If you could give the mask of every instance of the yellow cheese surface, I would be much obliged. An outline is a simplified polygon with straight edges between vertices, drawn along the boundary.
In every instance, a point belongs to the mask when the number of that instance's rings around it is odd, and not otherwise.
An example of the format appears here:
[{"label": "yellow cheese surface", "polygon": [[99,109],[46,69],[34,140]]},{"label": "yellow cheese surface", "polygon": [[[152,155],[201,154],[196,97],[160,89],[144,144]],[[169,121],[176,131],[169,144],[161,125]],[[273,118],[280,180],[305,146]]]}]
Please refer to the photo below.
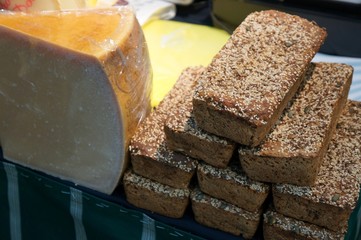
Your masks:
[{"label": "yellow cheese surface", "polygon": [[104,193],[111,193],[117,185],[127,165],[127,154],[128,141],[140,120],[146,116],[150,110],[151,71],[147,48],[142,31],[132,11],[127,8],[113,8],[78,11],[31,13],[14,13],[4,12],[0,13],[0,144],[6,159],[20,164]]},{"label": "yellow cheese surface", "polygon": [[157,20],[148,22],[143,28],[149,49],[150,57],[153,70],[153,80],[152,105],[156,107],[159,103],[170,90],[184,69],[190,66],[207,66],[229,38],[229,34],[222,30],[207,26],[166,20]]}]

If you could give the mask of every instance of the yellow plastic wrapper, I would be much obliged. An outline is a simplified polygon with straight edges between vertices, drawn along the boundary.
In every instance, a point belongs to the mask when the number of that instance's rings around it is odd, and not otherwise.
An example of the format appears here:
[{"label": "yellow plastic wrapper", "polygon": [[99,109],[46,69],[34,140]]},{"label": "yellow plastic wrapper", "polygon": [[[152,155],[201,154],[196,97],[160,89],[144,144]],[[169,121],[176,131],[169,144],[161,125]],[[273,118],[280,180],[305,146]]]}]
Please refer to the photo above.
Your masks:
[{"label": "yellow plastic wrapper", "polygon": [[99,7],[107,7],[111,6],[117,2],[116,0],[44,0],[40,1],[34,0],[0,0],[0,9],[4,9],[14,11],[32,11],[55,10],[62,10],[77,9],[81,9]]},{"label": "yellow plastic wrapper", "polygon": [[165,20],[157,20],[146,24],[143,28],[149,50],[153,71],[153,81],[152,106],[156,106],[170,90],[184,69],[190,66],[208,65],[214,56],[221,48],[229,38],[229,34],[222,30],[216,29],[211,27]]},{"label": "yellow plastic wrapper", "polygon": [[114,0],[39,0],[41,1],[35,0],[0,0],[0,9],[4,9],[14,11],[27,11],[25,12],[33,11],[56,10],[82,9],[86,8],[103,7],[108,7],[113,5],[118,1]]},{"label": "yellow plastic wrapper", "polygon": [[35,12],[31,13],[0,11],[0,145],[3,150],[4,158],[14,162],[107,194],[114,190],[128,164],[127,152],[129,140],[141,120],[150,112],[151,68],[147,47],[142,30],[132,10],[125,7],[103,9]]}]

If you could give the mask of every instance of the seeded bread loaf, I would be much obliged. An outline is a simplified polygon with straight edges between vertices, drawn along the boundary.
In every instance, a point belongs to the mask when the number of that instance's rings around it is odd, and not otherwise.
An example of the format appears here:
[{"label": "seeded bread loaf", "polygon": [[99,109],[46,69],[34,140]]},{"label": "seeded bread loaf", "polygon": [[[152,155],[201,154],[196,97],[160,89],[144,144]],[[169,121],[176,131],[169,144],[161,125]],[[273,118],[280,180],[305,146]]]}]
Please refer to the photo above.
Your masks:
[{"label": "seeded bread loaf", "polygon": [[266,184],[249,179],[241,169],[238,162],[234,162],[232,161],[228,167],[224,169],[214,167],[205,163],[200,163],[197,168],[197,173],[198,183],[201,191],[211,196],[225,201],[235,205],[248,211],[254,212],[261,209],[264,202],[270,191],[270,186]]},{"label": "seeded bread loaf", "polygon": [[189,199],[190,191],[187,189],[179,189],[168,186],[138,175],[134,173],[129,169],[125,174],[123,180],[124,188],[126,196],[126,200],[133,205],[139,208],[141,208],[166,216],[174,218],[181,218],[184,214],[185,210],[189,203]]},{"label": "seeded bread loaf", "polygon": [[181,153],[170,150],[166,142],[164,130],[164,124],[167,118],[175,113],[177,105],[185,99],[187,95],[191,95],[194,88],[195,79],[189,76],[196,76],[200,69],[199,67],[194,67],[185,69],[171,90],[158,106],[142,124],[141,124],[132,138],[129,149],[130,149],[131,162],[134,172],[140,175],[164,184],[177,188],[186,188],[190,181],[196,170],[197,161],[194,159]]},{"label": "seeded bread loaf", "polygon": [[276,210],[284,215],[322,226],[334,231],[343,232],[347,231],[347,224],[351,214],[358,201],[361,178],[361,109],[361,102],[349,101],[338,123],[336,131],[332,139],[316,181],[315,186],[311,187],[302,187],[286,184],[277,184],[273,186],[273,197]]},{"label": "seeded bread loaf", "polygon": [[314,184],[318,171],[339,117],[347,99],[353,72],[353,68],[349,65],[333,63],[312,63],[299,90],[286,109],[283,115],[270,134],[268,134],[260,146],[254,148],[244,147],[239,147],[239,155],[242,167],[248,176],[252,179],[259,181],[277,183],[285,183],[308,186]]},{"label": "seeded bread loaf", "polygon": [[[287,240],[291,239],[304,240],[318,240],[322,239],[333,240],[343,240],[345,234],[336,232],[320,227],[316,225],[305,222],[284,216],[285,215],[280,214],[273,210],[269,210],[264,213],[263,224],[263,230],[264,240]],[[334,220],[337,221],[337,219]]]},{"label": "seeded bread loaf", "polygon": [[194,119],[193,112],[188,115],[178,115],[177,119],[173,118],[166,122],[165,131],[168,147],[175,151],[181,152],[189,156],[203,161],[213,166],[220,168],[225,168],[228,164],[236,148],[236,144],[231,140],[209,133],[198,127],[198,126]]},{"label": "seeded bread loaf", "polygon": [[258,227],[262,215],[261,211],[254,212],[250,212],[226,202],[210,196],[201,192],[199,188],[197,188],[191,191],[191,199],[192,207],[196,221],[203,225],[227,232],[236,235],[241,235],[247,239],[251,239],[254,235]]},{"label": "seeded bread loaf", "polygon": [[215,57],[201,76],[193,100],[193,110],[197,124],[204,130],[233,140],[243,145],[255,146],[259,144],[277,120],[285,107],[296,91],[311,60],[322,44],[326,36],[326,31],[315,24],[299,17],[276,11],[270,10],[250,14],[233,33],[228,41]]},{"label": "seeded bread loaf", "polygon": [[[177,105],[174,105],[174,110],[165,123],[164,129],[166,137],[167,144],[170,149],[180,152],[197,159],[201,159],[206,162],[214,166],[222,168],[226,167],[233,154],[235,147],[235,143],[227,139],[206,132],[198,127],[196,123],[192,112],[193,108],[192,103],[192,93],[190,92],[185,95],[183,101],[179,101]],[[191,79],[198,79],[199,75],[203,72],[205,68],[199,68],[199,71],[193,72],[185,72],[183,76],[185,78],[187,77]]]}]

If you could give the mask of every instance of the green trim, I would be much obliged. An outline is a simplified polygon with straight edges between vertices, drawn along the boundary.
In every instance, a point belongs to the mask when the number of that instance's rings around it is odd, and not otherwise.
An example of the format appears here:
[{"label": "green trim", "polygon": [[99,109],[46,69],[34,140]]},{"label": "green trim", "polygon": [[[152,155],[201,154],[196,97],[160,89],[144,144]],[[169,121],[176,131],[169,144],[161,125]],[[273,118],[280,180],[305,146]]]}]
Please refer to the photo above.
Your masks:
[{"label": "green trim", "polygon": [[[103,239],[151,240],[159,239],[200,240],[201,238],[152,219],[139,211],[128,209],[119,205],[102,199],[79,190],[75,190],[78,194],[71,199],[71,193],[73,189],[62,183],[46,177],[26,168],[16,165],[18,176],[20,203],[21,223],[23,240],[50,240],[76,239],[76,234],[74,224],[76,222],[80,224],[81,234],[78,234],[79,240],[85,236],[90,240]],[[1,222],[0,229],[2,239],[10,239],[9,226],[9,206],[7,200],[8,196],[7,187],[7,178],[2,161],[0,167],[0,212],[1,210],[0,218]],[[71,210],[71,200],[73,200],[73,204],[78,204],[75,208],[80,208]]]}]

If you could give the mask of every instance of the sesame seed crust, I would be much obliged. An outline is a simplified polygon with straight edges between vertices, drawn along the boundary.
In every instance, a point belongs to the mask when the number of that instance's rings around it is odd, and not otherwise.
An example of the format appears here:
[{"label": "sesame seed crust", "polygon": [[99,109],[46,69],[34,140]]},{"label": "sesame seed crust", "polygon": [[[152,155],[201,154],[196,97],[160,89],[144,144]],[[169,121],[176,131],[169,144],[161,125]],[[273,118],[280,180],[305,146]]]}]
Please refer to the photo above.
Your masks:
[{"label": "sesame seed crust", "polygon": [[[167,127],[177,132],[186,132],[190,134],[194,135],[201,139],[203,139],[214,142],[217,142],[224,145],[229,145],[233,144],[228,140],[224,138],[209,133],[198,127],[195,121],[193,114],[193,108],[192,101],[194,92],[194,88],[190,91],[184,92],[182,101],[177,102],[173,107],[175,110],[170,114],[168,116],[166,123]],[[195,67],[190,71],[185,71],[182,77],[183,79],[187,78],[196,83],[202,73],[205,69],[205,67]]]},{"label": "sesame seed crust", "polygon": [[180,189],[171,187],[143,177],[133,173],[131,171],[127,171],[124,176],[124,181],[149,190],[156,193],[166,195],[164,196],[175,198],[187,198],[191,195],[189,189]]},{"label": "sesame seed crust", "polygon": [[231,112],[251,125],[256,127],[267,124],[270,119],[291,88],[303,75],[309,63],[326,37],[326,31],[315,24],[299,17],[271,10],[251,13],[234,32],[225,45],[215,57],[202,75],[195,94],[194,98],[202,100],[217,108]]},{"label": "sesame seed crust", "polygon": [[[212,165],[224,168],[228,163],[236,147],[236,144],[230,140],[213,134],[206,131],[199,127],[195,120],[193,113],[193,105],[192,100],[194,89],[192,91],[184,92],[182,101],[176,102],[173,107],[174,110],[168,115],[164,125],[166,140],[168,147],[174,151],[179,152],[196,159],[200,159]],[[189,71],[184,73],[182,78],[196,79],[191,81],[197,82],[201,73],[206,69],[203,66],[198,68],[194,68],[194,71]]]},{"label": "sesame seed crust", "polygon": [[267,184],[260,182],[251,180],[238,165],[233,162],[231,162],[229,166],[226,168],[222,169],[214,167],[208,164],[202,163],[198,164],[198,169],[204,173],[205,174],[209,174],[216,178],[223,179],[227,181],[232,181],[237,183],[254,191],[264,193],[268,193],[270,188]]},{"label": "sesame seed crust", "polygon": [[351,66],[345,64],[331,63],[312,63],[308,69],[304,80],[295,96],[286,109],[278,122],[259,147],[253,148],[240,148],[240,154],[250,154],[260,156],[293,158],[291,157],[312,158],[318,157],[325,143],[333,123],[338,102],[347,95],[352,76],[353,70]]},{"label": "sesame seed crust", "polygon": [[[197,124],[194,117],[192,110],[190,107],[189,111],[184,111],[182,115],[176,115],[170,116],[166,124],[169,129],[171,129],[176,132],[183,132],[194,136],[200,139],[202,139],[211,142],[216,142],[222,145],[227,146],[235,144],[231,141],[227,139],[207,132],[200,128]],[[181,110],[177,112],[183,111],[182,107],[177,109]],[[192,104],[191,100],[189,103]]]},{"label": "sesame seed crust", "polygon": [[336,132],[333,136],[317,177],[315,185],[311,187],[306,186],[302,187],[288,184],[276,184],[275,187],[277,191],[298,196],[319,203],[327,204],[345,209],[353,209],[356,205],[358,199],[361,180],[361,122],[360,118],[361,114],[361,102],[353,101],[349,100],[337,125]]},{"label": "sesame seed crust", "polygon": [[239,215],[246,219],[254,221],[259,221],[260,217],[262,213],[260,211],[252,212],[247,211],[234,205],[227,202],[210,196],[202,192],[201,192],[199,188],[195,188],[195,189],[191,191],[191,195],[190,196],[191,200],[200,203],[211,205],[212,207],[220,209],[226,212],[228,212]]},{"label": "sesame seed crust", "polygon": [[165,139],[164,124],[168,117],[174,115],[177,110],[176,106],[183,102],[186,96],[192,94],[195,83],[196,76],[202,68],[200,67],[191,67],[184,70],[179,78],[171,90],[160,103],[158,106],[142,124],[141,124],[132,138],[129,148],[131,155],[141,155],[153,160],[158,161],[171,166],[174,166],[184,171],[191,172],[195,170],[197,164],[196,160],[187,156],[174,152],[167,147]]},{"label": "sesame seed crust", "polygon": [[[336,240],[340,240],[344,239],[344,234],[340,233],[333,232],[327,229],[311,224],[291,218],[287,217],[272,210],[268,210],[263,214],[264,218],[264,222],[267,227],[265,228],[272,227],[276,227],[288,232],[292,232],[300,236],[308,237],[306,239],[323,239]],[[264,228],[266,233],[266,235],[268,230]]]}]

